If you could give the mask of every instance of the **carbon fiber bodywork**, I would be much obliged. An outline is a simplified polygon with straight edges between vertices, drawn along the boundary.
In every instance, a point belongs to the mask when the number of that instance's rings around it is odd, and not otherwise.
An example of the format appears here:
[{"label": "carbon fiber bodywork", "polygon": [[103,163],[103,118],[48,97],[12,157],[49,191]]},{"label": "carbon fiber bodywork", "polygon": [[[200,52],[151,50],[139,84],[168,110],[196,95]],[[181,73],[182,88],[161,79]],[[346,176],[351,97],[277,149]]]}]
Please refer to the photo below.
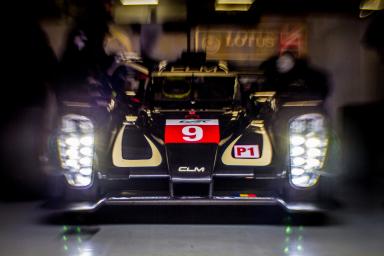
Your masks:
[{"label": "carbon fiber bodywork", "polygon": [[[248,108],[246,104],[238,100],[241,90],[237,88],[237,75],[223,70],[213,72],[199,69],[194,70],[162,71],[152,73],[152,78],[165,76],[166,71],[173,76],[189,76],[230,77],[234,83],[233,98],[230,103],[218,108],[211,105],[203,107],[193,102],[182,102],[180,107],[162,107],[152,104],[151,89],[155,85],[150,82],[139,108],[129,104],[131,99],[125,95],[120,95],[89,100],[69,100],[61,101],[58,118],[57,134],[52,134],[50,152],[51,164],[55,165],[49,175],[62,176],[66,171],[61,165],[56,143],[60,128],[60,117],[69,114],[75,114],[88,117],[93,123],[95,130],[92,182],[88,186],[74,187],[68,184],[65,179],[56,179],[62,189],[60,197],[65,204],[66,209],[76,211],[92,211],[104,205],[173,205],[177,204],[196,205],[277,205],[289,211],[321,211],[319,195],[325,183],[326,178],[321,177],[315,186],[303,189],[297,188],[290,183],[289,179],[288,142],[289,144],[288,123],[292,118],[307,113],[318,113],[325,115],[322,106],[322,101],[301,97],[300,100],[277,95],[273,92],[254,93],[248,100],[255,108]],[[218,127],[219,139],[217,143],[168,142],[165,133],[168,120],[179,122],[190,122],[188,127],[195,127],[181,135],[194,135],[188,138],[195,141],[197,129],[206,129],[201,127],[203,120],[213,120]],[[246,157],[237,156],[234,149],[239,146],[244,148],[238,152],[242,153],[251,147],[258,152],[249,151],[254,155]],[[326,164],[322,172],[326,173]],[[80,195],[74,197],[67,195]]]}]

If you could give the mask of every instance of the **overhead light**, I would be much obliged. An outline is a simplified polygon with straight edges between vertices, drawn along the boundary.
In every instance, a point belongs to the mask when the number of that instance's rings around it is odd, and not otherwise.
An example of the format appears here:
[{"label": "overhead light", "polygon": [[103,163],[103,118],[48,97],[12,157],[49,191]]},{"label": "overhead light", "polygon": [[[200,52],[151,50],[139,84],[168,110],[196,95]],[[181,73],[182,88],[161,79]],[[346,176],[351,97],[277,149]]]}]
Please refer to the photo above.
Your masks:
[{"label": "overhead light", "polygon": [[159,1],[157,0],[120,0],[123,5],[158,5]]},{"label": "overhead light", "polygon": [[254,1],[255,0],[216,0],[216,4],[234,4],[247,5],[251,5]]},{"label": "overhead light", "polygon": [[[360,4],[360,9],[363,10],[370,10],[374,11],[383,10],[384,8],[384,0],[362,0],[362,2]],[[221,0],[216,0],[219,1],[223,1]]]},{"label": "overhead light", "polygon": [[377,11],[383,10],[384,8],[384,0],[362,0],[360,4],[360,12],[359,17],[362,18],[368,17],[370,15],[374,12]]},{"label": "overhead light", "polygon": [[215,11],[248,11],[250,9],[251,5],[249,4],[216,4],[215,7]]},{"label": "overhead light", "polygon": [[254,1],[255,0],[216,0],[215,5],[215,10],[218,11],[248,11],[252,5]]}]

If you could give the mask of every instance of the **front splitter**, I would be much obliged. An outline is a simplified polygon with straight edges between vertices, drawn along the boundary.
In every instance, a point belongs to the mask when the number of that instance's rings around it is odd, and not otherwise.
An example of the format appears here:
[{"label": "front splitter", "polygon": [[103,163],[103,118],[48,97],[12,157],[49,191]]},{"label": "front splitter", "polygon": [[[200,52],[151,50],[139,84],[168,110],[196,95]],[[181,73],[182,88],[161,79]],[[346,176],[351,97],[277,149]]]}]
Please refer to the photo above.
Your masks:
[{"label": "front splitter", "polygon": [[312,203],[287,203],[283,200],[279,198],[267,197],[248,198],[232,197],[214,197],[207,199],[208,198],[188,197],[177,198],[165,197],[106,197],[96,202],[90,202],[68,203],[65,208],[66,210],[76,212],[92,212],[104,206],[113,205],[119,206],[154,205],[159,205],[171,206],[175,205],[196,206],[237,206],[235,205],[244,206],[276,206],[284,208],[287,211],[291,213],[302,212],[324,212],[325,208]]}]

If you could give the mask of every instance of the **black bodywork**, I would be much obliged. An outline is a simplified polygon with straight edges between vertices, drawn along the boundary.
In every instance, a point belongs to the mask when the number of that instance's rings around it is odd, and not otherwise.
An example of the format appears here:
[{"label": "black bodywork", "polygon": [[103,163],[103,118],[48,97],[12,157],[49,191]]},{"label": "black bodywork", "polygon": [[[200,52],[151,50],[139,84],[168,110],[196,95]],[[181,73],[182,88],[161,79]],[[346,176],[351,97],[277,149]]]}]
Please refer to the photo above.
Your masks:
[{"label": "black bodywork", "polygon": [[[171,205],[176,204],[201,205],[279,205],[290,211],[317,211],[322,209],[323,196],[328,188],[328,175],[321,175],[316,185],[306,188],[298,188],[290,183],[288,146],[289,142],[288,125],[292,118],[307,113],[319,113],[325,116],[321,99],[305,93],[301,95],[266,91],[252,92],[244,103],[241,96],[243,92],[238,81],[239,75],[218,66],[206,66],[195,68],[169,65],[148,75],[140,88],[141,94],[134,97],[129,94],[86,96],[77,98],[65,96],[59,97],[57,121],[57,131],[51,136],[49,149],[51,169],[49,173],[55,199],[65,203],[65,209],[76,211],[92,211],[104,205]],[[95,127],[92,183],[82,188],[69,185],[64,175],[67,170],[62,167],[57,143],[60,133],[60,118],[70,113],[88,117]],[[218,96],[208,96],[214,101],[204,101],[204,97],[199,100],[193,90],[200,90],[192,83],[191,91],[187,88],[170,97],[169,102],[156,98],[157,86],[176,74],[179,78],[207,77],[211,84],[215,77],[232,81],[232,98],[226,98],[228,92],[223,92],[217,84],[214,90],[219,90]],[[165,132],[167,120],[216,120],[219,128],[219,141],[204,143],[166,143]],[[235,158],[233,148],[237,145],[257,145],[259,156],[254,159]],[[328,173],[326,162],[321,173]]]}]

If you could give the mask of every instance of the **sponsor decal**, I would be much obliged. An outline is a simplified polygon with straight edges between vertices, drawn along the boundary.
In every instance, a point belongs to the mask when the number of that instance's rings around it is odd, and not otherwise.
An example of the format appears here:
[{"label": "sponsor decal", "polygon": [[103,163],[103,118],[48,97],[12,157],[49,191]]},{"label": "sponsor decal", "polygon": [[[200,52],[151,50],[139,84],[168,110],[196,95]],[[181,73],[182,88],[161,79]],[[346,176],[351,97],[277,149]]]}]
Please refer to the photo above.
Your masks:
[{"label": "sponsor decal", "polygon": [[259,128],[254,132],[261,135],[263,143],[262,154],[260,154],[260,158],[238,158],[234,157],[235,151],[234,153],[234,148],[236,144],[242,136],[241,134],[231,142],[227,147],[222,155],[221,160],[224,165],[235,166],[266,166],[271,164],[272,158],[272,147],[270,139],[266,130],[265,130],[263,122],[258,122],[252,121],[251,125]]},{"label": "sponsor decal", "polygon": [[217,119],[167,119],[165,127],[165,144],[174,143],[214,143],[218,144],[220,139],[219,123]]},{"label": "sponsor decal", "polygon": [[178,168],[178,171],[181,172],[205,172],[205,167],[195,167],[193,168],[182,166]]},{"label": "sponsor decal", "polygon": [[288,50],[294,49],[300,56],[304,56],[307,51],[307,25],[305,21],[300,19],[292,20],[293,19],[277,21],[270,17],[265,17],[262,22],[258,23],[257,27],[251,27],[247,28],[237,27],[206,26],[196,27],[194,32],[196,50],[202,50],[206,52],[206,58],[212,60],[223,59],[235,61],[242,61],[261,62],[278,53]]},{"label": "sponsor decal", "polygon": [[260,158],[260,154],[259,147],[258,145],[235,145],[233,149],[234,149],[234,157],[237,158],[251,158],[255,159],[256,158]]},{"label": "sponsor decal", "polygon": [[256,198],[257,197],[256,194],[249,194],[241,193],[239,196],[243,198]]}]

